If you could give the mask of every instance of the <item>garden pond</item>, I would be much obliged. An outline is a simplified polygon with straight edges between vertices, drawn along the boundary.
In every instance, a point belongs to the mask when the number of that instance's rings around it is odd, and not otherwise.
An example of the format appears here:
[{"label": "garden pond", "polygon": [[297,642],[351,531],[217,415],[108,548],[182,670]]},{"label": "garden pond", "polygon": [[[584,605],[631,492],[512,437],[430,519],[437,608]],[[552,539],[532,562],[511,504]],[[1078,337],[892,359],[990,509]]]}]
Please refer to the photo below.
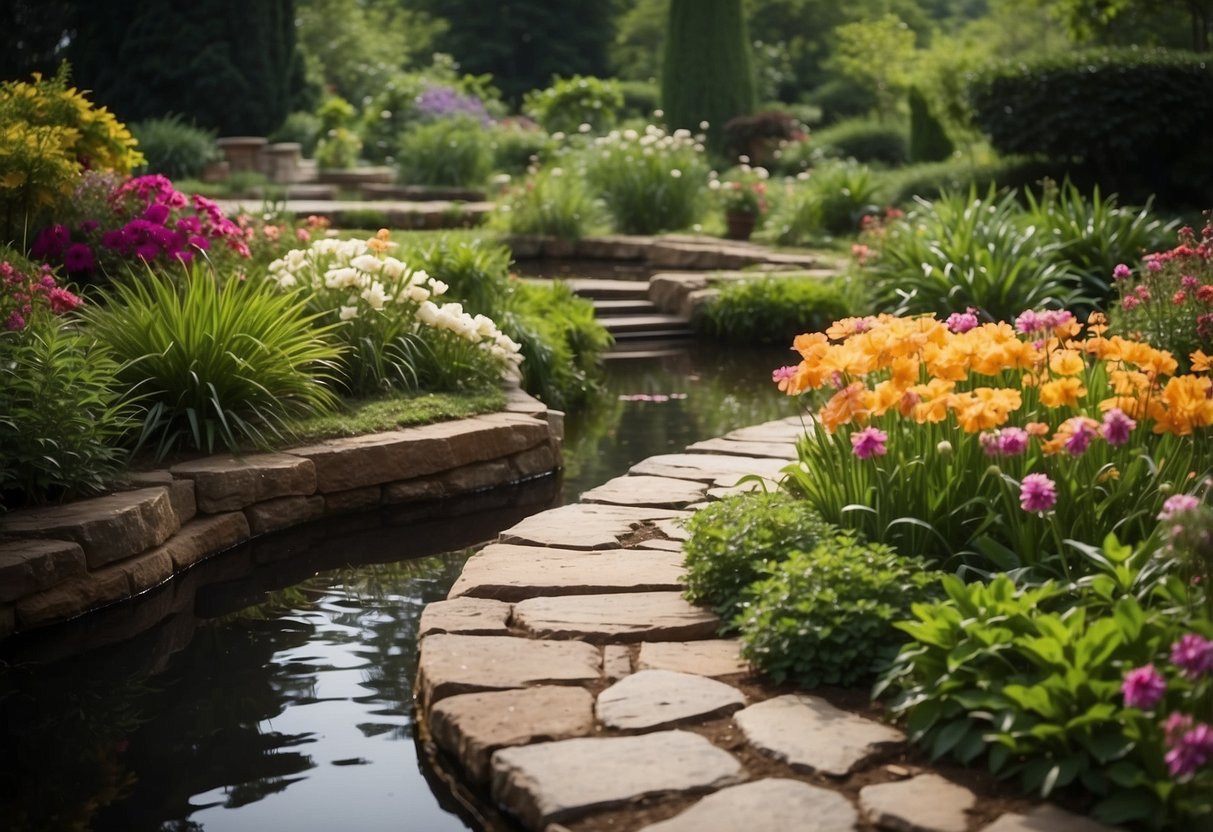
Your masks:
[{"label": "garden pond", "polygon": [[0,735],[10,775],[0,780],[0,814],[13,829],[172,830],[330,830],[355,820],[358,830],[453,830],[499,825],[462,807],[428,764],[414,736],[412,697],[420,613],[427,603],[444,598],[475,546],[531,513],[570,501],[649,456],[680,451],[689,443],[796,412],[770,381],[771,369],[785,362],[781,351],[752,351],[663,343],[649,351],[617,352],[607,362],[606,393],[566,423],[565,474],[438,505],[348,517],[264,538],[212,559],[140,600],[0,647]]}]

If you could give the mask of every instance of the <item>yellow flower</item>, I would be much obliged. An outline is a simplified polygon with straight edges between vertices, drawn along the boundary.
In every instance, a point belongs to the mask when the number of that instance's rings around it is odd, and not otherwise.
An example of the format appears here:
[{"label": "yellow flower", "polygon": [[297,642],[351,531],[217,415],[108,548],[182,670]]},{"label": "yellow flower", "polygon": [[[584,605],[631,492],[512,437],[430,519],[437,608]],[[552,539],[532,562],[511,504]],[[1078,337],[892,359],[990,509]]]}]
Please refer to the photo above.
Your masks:
[{"label": "yellow flower", "polygon": [[1193,372],[1209,372],[1211,368],[1211,359],[1201,350],[1195,350],[1190,356],[1192,364],[1191,368]]},{"label": "yellow flower", "polygon": [[1022,407],[1022,397],[1017,389],[980,387],[968,392],[955,394],[951,397],[950,406],[956,416],[958,424],[966,432],[973,433],[1000,426],[1005,423],[1010,413]]},{"label": "yellow flower", "polygon": [[1065,377],[1060,379],[1055,379],[1042,383],[1039,390],[1040,401],[1044,406],[1052,408],[1066,406],[1073,407],[1077,405],[1078,399],[1087,394],[1087,390],[1079,378],[1071,377]]},{"label": "yellow flower", "polygon": [[1049,356],[1049,366],[1051,371],[1057,375],[1068,376],[1076,375],[1084,371],[1086,366],[1079,352],[1073,349],[1056,349]]},{"label": "yellow flower", "polygon": [[841,425],[853,421],[857,424],[864,424],[872,411],[874,396],[861,382],[853,382],[836,393],[819,411],[819,419],[828,432],[832,432]]},{"label": "yellow flower", "polygon": [[1154,429],[1156,433],[1168,432],[1182,436],[1191,434],[1195,428],[1207,427],[1213,423],[1213,401],[1210,397],[1210,389],[1213,383],[1208,377],[1185,375],[1171,378],[1162,391],[1161,399],[1166,411],[1155,424]]}]

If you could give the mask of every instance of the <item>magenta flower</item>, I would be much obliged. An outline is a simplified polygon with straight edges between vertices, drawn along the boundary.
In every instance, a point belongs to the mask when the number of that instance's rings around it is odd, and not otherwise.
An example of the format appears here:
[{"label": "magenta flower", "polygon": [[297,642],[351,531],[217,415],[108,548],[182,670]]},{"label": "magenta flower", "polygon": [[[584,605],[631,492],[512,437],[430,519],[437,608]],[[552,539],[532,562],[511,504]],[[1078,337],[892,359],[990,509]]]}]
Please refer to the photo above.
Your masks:
[{"label": "magenta flower", "polygon": [[1102,435],[1109,445],[1116,446],[1127,444],[1132,430],[1136,428],[1136,422],[1119,408],[1112,408],[1104,416],[1102,428]]},{"label": "magenta flower", "polygon": [[13,310],[10,314],[5,323],[5,328],[11,331],[16,331],[24,329],[26,322],[18,310]]},{"label": "magenta flower", "polygon": [[959,334],[966,332],[978,326],[978,319],[975,308],[969,306],[965,313],[952,313],[946,320],[946,324],[950,331],[954,333]]},{"label": "magenta flower", "polygon": [[1114,281],[1117,281],[1125,279],[1131,276],[1131,269],[1126,265],[1122,263],[1116,266],[1113,270],[1112,276]]},{"label": "magenta flower", "polygon": [[784,382],[795,376],[797,369],[795,366],[783,366],[772,371],[772,381],[776,383]]},{"label": "magenta flower", "polygon": [[1128,295],[1123,298],[1122,303],[1122,308],[1126,311],[1131,311],[1137,307],[1140,303],[1140,300],[1136,297],[1132,295]]},{"label": "magenta flower", "polygon": [[1172,776],[1181,779],[1189,778],[1198,769],[1213,759],[1213,729],[1207,724],[1199,723],[1182,735],[1164,757]]},{"label": "magenta flower", "polygon": [[75,272],[90,271],[94,268],[95,263],[92,251],[88,245],[81,243],[77,243],[68,247],[64,255],[64,265],[67,272],[71,273]]},{"label": "magenta flower", "polygon": [[1164,724],[1165,743],[1169,746],[1174,746],[1179,743],[1183,736],[1193,725],[1193,719],[1190,715],[1176,711],[1170,714]]},{"label": "magenta flower", "polygon": [[873,456],[884,456],[887,451],[886,444],[888,437],[886,432],[873,427],[868,427],[851,435],[850,439],[855,456],[861,459],[867,459]]},{"label": "magenta flower", "polygon": [[1191,633],[1183,636],[1171,647],[1171,662],[1182,669],[1188,678],[1195,679],[1207,673],[1213,672],[1213,640],[1206,639],[1197,634]]},{"label": "magenta flower", "polygon": [[999,453],[1005,456],[1017,456],[1026,452],[1030,438],[1026,430],[1016,427],[1007,427],[1000,430],[998,442]]},{"label": "magenta flower", "polygon": [[1016,330],[1022,334],[1028,334],[1042,330],[1044,327],[1039,315],[1033,310],[1025,310],[1016,318],[1015,325]]},{"label": "magenta flower", "polygon": [[1178,494],[1170,497],[1164,502],[1162,510],[1157,519],[1164,521],[1170,520],[1177,514],[1193,510],[1200,505],[1200,500],[1192,495]]},{"label": "magenta flower", "polygon": [[1020,497],[1021,508],[1025,511],[1034,512],[1042,512],[1050,510],[1056,504],[1056,495],[1055,484],[1046,474],[1029,474],[1024,477],[1021,484]]},{"label": "magenta flower", "polygon": [[1126,676],[1122,684],[1122,690],[1125,706],[1144,710],[1154,707],[1162,698],[1166,690],[1166,680],[1152,664],[1131,670]]},{"label": "magenta flower", "polygon": [[1068,421],[1073,425],[1073,431],[1063,444],[1066,452],[1073,456],[1079,456],[1085,453],[1096,434],[1094,427],[1086,420],[1081,417],[1077,417]]}]

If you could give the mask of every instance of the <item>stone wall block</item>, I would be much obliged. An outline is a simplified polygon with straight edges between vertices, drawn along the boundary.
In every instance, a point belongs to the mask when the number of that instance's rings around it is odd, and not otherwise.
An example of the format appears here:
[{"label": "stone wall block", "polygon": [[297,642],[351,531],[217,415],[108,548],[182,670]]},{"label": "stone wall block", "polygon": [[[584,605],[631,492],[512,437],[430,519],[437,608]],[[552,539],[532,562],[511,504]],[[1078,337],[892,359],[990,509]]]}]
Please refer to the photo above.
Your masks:
[{"label": "stone wall block", "polygon": [[194,481],[187,479],[174,479],[169,485],[169,497],[173,510],[177,517],[179,526],[183,526],[194,518],[198,512]]},{"label": "stone wall block", "polygon": [[461,494],[490,488],[512,482],[517,478],[510,464],[504,460],[495,460],[453,469],[440,477],[446,495]]},{"label": "stone wall block", "polygon": [[137,595],[163,583],[172,576],[174,569],[173,560],[163,546],[140,555],[119,562],[113,565],[123,571],[128,575],[130,595]]},{"label": "stone wall block", "polygon": [[17,511],[0,519],[0,532],[20,537],[64,539],[75,541],[84,550],[89,570],[96,570],[105,565],[145,551],[165,542],[180,526],[167,487],[149,487],[56,506]]},{"label": "stone wall block", "polygon": [[181,571],[210,556],[233,547],[249,539],[250,535],[249,523],[244,513],[239,510],[220,514],[199,517],[184,525],[178,533],[153,552],[163,552],[169,557],[175,570]]},{"label": "stone wall block", "polygon": [[422,477],[414,479],[404,480],[385,484],[383,488],[382,502],[386,505],[391,505],[439,498],[445,495],[446,491],[440,477]]},{"label": "stone wall block", "polygon": [[323,497],[317,496],[308,497],[298,496],[276,498],[247,507],[244,511],[248,521],[251,534],[257,536],[311,521],[323,515],[325,502]]},{"label": "stone wall block", "polygon": [[0,543],[0,605],[50,588],[59,583],[84,574],[87,570],[84,552],[78,544],[70,541],[52,540],[20,540]]},{"label": "stone wall block", "polygon": [[22,630],[66,620],[91,610],[128,598],[130,584],[127,572],[116,564],[90,572],[50,589],[21,599],[16,604],[17,629]]},{"label": "stone wall block", "polygon": [[550,444],[540,445],[517,454],[510,458],[510,462],[517,474],[518,478],[524,479],[552,472],[559,467],[557,455]]},{"label": "stone wall block", "polygon": [[4,638],[15,632],[16,626],[16,617],[15,606],[11,605],[0,605],[0,638]]},{"label": "stone wall block", "polygon": [[324,513],[327,515],[351,512],[373,507],[380,504],[382,497],[382,489],[379,485],[375,485],[324,495]]},{"label": "stone wall block", "polygon": [[406,430],[331,440],[312,446],[292,449],[292,453],[309,459],[315,464],[318,493],[326,494],[433,474],[456,466],[453,459],[448,432],[450,428],[440,424]]},{"label": "stone wall block", "polygon": [[316,471],[311,460],[285,453],[270,453],[243,456],[219,455],[176,465],[171,470],[175,477],[194,481],[197,506],[202,511],[210,514],[242,509],[253,504],[284,496],[308,496],[316,492]]}]

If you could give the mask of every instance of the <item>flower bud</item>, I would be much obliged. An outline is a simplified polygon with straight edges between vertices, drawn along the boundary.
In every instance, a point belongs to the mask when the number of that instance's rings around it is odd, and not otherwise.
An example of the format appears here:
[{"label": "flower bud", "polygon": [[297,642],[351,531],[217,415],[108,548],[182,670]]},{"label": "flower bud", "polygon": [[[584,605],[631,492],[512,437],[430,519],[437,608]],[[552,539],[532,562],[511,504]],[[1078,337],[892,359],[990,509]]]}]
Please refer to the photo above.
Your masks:
[{"label": "flower bud", "polygon": [[942,440],[937,445],[937,453],[944,458],[951,458],[953,451],[953,445],[947,440]]}]

